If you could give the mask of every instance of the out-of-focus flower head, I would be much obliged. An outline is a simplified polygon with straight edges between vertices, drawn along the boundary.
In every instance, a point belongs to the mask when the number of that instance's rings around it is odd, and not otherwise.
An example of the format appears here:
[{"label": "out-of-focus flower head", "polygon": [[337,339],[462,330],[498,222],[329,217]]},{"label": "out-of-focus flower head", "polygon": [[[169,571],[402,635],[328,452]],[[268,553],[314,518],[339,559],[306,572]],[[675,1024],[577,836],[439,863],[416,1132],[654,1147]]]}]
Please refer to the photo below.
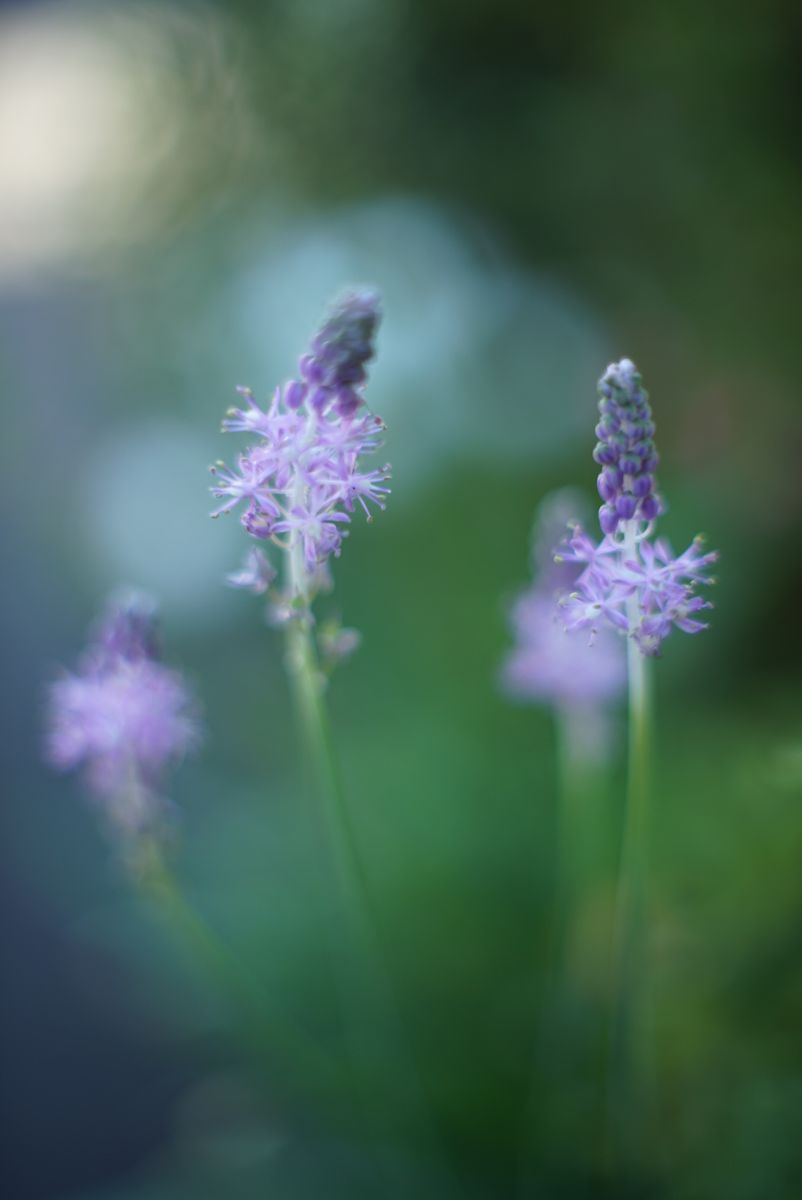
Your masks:
[{"label": "out-of-focus flower head", "polygon": [[359,647],[361,640],[361,635],[357,630],[343,627],[337,619],[327,619],[320,627],[318,633],[318,642],[321,659],[321,664],[325,672],[330,673],[334,667],[347,660]]},{"label": "out-of-focus flower head", "polygon": [[583,723],[597,731],[604,722],[599,711],[622,692],[626,677],[624,646],[613,634],[605,632],[590,645],[585,635],[565,630],[556,601],[560,593],[574,585],[578,572],[576,565],[564,561],[555,562],[554,550],[569,521],[575,521],[583,510],[582,498],[566,488],[552,494],[542,502],[535,521],[532,554],[533,580],[514,602],[509,615],[515,643],[502,667],[501,685],[512,698],[547,703],[564,716],[572,713],[574,726],[578,715],[583,714]]},{"label": "out-of-focus flower head", "polygon": [[675,556],[666,539],[652,539],[655,520],[664,508],[654,489],[653,473],[658,461],[653,439],[655,428],[640,375],[630,359],[609,366],[599,382],[601,420],[596,430],[599,440],[593,456],[603,467],[597,483],[603,503],[598,515],[603,536],[597,543],[576,524],[559,549],[557,562],[572,565],[579,571],[573,588],[561,598],[562,617],[567,631],[589,630],[593,639],[604,626],[615,628],[634,639],[643,654],[655,657],[673,627],[692,634],[708,627],[700,615],[713,606],[695,592],[698,585],[713,582],[708,572],[718,555],[704,550],[700,536],[681,554]]},{"label": "out-of-focus flower head", "polygon": [[[250,389],[239,389],[244,407],[231,409],[223,423],[223,431],[251,433],[259,439],[241,455],[232,471],[218,464],[212,493],[222,502],[211,515],[218,516],[243,504],[240,520],[247,533],[256,540],[299,555],[304,579],[294,578],[294,590],[309,593],[321,567],[338,555],[357,505],[371,521],[373,508],[383,509],[388,492],[389,466],[367,470],[361,461],[380,446],[384,423],[364,406],[363,392],[368,361],[373,357],[375,336],[380,318],[379,296],[370,289],[355,289],[337,299],[299,362],[299,376],[276,390],[266,410],[257,406]],[[228,577],[229,584],[253,589],[253,558],[242,574]]]},{"label": "out-of-focus flower head", "polygon": [[161,662],[157,645],[155,601],[139,592],[113,597],[102,620],[98,624],[75,673],[66,673],[50,685],[48,694],[46,756],[50,764],[60,770],[82,768],[87,785],[118,832],[128,836],[154,832],[166,809],[161,790],[165,772],[199,743],[199,728],[194,702],[181,675]]}]

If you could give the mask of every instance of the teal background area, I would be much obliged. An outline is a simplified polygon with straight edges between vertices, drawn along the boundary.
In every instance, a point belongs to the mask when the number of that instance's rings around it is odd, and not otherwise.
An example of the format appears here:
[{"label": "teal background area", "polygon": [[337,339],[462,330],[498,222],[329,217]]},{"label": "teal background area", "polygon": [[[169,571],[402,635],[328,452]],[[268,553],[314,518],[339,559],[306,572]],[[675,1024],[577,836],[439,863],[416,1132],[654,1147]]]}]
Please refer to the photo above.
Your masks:
[{"label": "teal background area", "polygon": [[[736,5],[369,0],[96,4],[0,4],[0,392],[3,408],[3,565],[2,1114],[5,1190],[17,1200],[181,1200],[185,1197],[607,1196],[598,1176],[598,1068],[625,769],[622,713],[611,763],[591,781],[580,818],[590,862],[571,947],[572,994],[559,1013],[561,1065],[533,1055],[546,993],[558,795],[554,722],[546,709],[511,704],[497,689],[509,601],[526,580],[532,515],[547,491],[571,484],[594,502],[595,381],[610,359],[632,356],[651,391],[668,509],[661,528],[681,550],[700,529],[721,552],[712,628],[696,638],[673,634],[656,666],[658,711],[647,980],[655,1103],[643,1129],[644,1178],[632,1194],[679,1200],[790,1200],[799,1190],[802,781],[800,542],[802,508],[799,305],[799,9],[781,0]],[[234,519],[209,522],[208,462],[234,457],[241,438],[217,432],[238,383],[265,397],[290,374],[330,295],[352,281],[378,286],[386,310],[367,398],[385,419],[394,495],[371,525],[356,519],[323,607],[363,633],[362,647],[330,685],[332,721],[390,974],[452,1181],[423,1139],[392,1124],[396,1080],[391,1065],[373,1100],[377,1130],[354,1118],[345,1070],[338,1103],[324,1102],[265,1022],[258,1056],[204,978],[125,879],[76,780],[55,777],[40,763],[42,693],[60,664],[73,664],[102,597],[124,582],[160,595],[167,658],[184,669],[202,698],[206,744],[170,781],[179,820],[172,864],[187,893],[275,1007],[337,1053],[339,1005],[330,955],[339,944],[319,815],[306,797],[278,635],[264,624],[258,600],[222,587],[247,540]]]}]

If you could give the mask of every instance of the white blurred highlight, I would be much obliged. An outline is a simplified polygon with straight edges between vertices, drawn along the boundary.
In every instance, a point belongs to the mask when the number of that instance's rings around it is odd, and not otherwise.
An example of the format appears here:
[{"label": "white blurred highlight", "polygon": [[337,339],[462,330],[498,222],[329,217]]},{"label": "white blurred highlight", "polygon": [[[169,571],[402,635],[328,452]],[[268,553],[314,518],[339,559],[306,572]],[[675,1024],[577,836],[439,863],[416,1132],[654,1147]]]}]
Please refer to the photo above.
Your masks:
[{"label": "white blurred highlight", "polygon": [[102,256],[137,243],[164,224],[178,219],[178,201],[210,166],[211,160],[236,158],[253,139],[253,124],[242,98],[229,30],[218,14],[201,4],[188,8],[164,4],[63,4],[10,12],[0,17],[0,278],[24,276],[55,264],[96,264]]}]

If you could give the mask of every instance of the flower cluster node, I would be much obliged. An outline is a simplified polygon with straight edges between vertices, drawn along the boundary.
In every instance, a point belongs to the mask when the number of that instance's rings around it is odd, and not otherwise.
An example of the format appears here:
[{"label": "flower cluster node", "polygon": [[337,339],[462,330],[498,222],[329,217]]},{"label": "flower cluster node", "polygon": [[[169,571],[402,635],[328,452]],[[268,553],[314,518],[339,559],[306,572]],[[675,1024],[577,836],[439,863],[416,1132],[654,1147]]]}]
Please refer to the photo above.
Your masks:
[{"label": "flower cluster node", "polygon": [[[318,573],[331,557],[338,557],[356,506],[372,521],[372,508],[383,509],[389,490],[390,466],[365,470],[361,459],[379,448],[384,423],[365,408],[362,392],[380,318],[379,297],[370,289],[360,289],[345,294],[334,305],[299,362],[299,377],[277,388],[267,409],[259,408],[249,388],[237,388],[244,405],[229,410],[222,424],[225,432],[247,432],[261,439],[240,455],[234,470],[219,464],[212,468],[216,481],[211,492],[222,501],[212,517],[245,505],[240,521],[250,537],[290,552],[300,551],[305,574],[304,591],[308,594]],[[243,570],[228,577],[229,584],[264,592],[265,568],[250,556]]]}]

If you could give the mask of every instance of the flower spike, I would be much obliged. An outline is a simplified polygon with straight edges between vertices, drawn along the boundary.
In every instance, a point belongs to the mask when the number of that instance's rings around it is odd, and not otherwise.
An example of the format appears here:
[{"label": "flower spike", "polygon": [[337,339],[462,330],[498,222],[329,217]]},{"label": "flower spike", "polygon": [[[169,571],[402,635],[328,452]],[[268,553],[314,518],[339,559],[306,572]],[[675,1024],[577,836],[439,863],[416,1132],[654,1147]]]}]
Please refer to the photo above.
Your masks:
[{"label": "flower spike", "polygon": [[265,552],[271,545],[286,553],[299,546],[302,579],[295,568],[291,589],[310,601],[330,559],[338,557],[357,507],[372,522],[374,510],[383,511],[389,491],[390,466],[366,470],[362,459],[380,446],[384,423],[365,408],[363,394],[380,318],[379,298],[374,291],[364,288],[350,291],[335,302],[299,362],[298,377],[277,388],[265,409],[258,406],[249,388],[237,388],[243,404],[229,410],[223,422],[224,432],[246,432],[260,439],[239,456],[235,469],[215,466],[212,493],[220,502],[212,517],[242,507],[240,522],[248,534],[264,546],[258,559],[251,550],[242,569],[228,576],[228,584],[269,596],[276,613],[284,613],[294,597],[271,593],[270,586],[277,573]]},{"label": "flower spike", "polygon": [[653,438],[655,429],[648,398],[635,365],[627,358],[609,366],[599,381],[599,420],[594,460],[603,467],[596,483],[603,503],[598,515],[603,537],[597,544],[576,525],[557,550],[557,560],[585,566],[571,592],[562,596],[560,603],[566,630],[595,629],[601,621],[630,635],[645,656],[656,656],[673,627],[690,634],[707,629],[707,622],[699,619],[699,613],[713,606],[695,594],[696,586],[714,583],[708,571],[719,555],[705,551],[700,536],[678,557],[664,538],[651,541],[655,520],[664,509],[656,488],[654,473],[659,461]]}]

